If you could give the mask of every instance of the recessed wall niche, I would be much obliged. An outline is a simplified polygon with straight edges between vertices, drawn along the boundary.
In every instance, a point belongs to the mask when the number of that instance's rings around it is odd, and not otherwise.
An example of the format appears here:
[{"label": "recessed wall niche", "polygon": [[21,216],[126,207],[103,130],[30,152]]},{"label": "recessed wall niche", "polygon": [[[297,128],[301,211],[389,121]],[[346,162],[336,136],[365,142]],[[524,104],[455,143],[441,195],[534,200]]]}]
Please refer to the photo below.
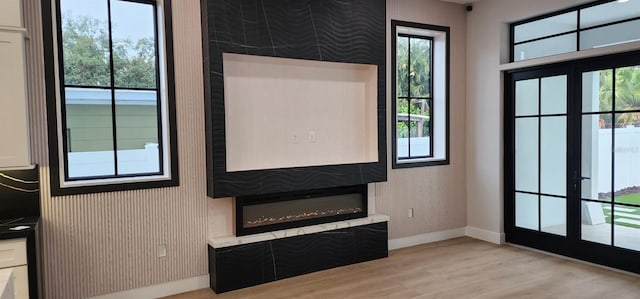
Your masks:
[{"label": "recessed wall niche", "polygon": [[355,0],[314,0],[296,1],[278,0],[262,1],[202,0],[207,149],[208,195],[212,197],[241,196],[355,185],[386,180],[386,129],[385,124],[386,0],[359,1]]},{"label": "recessed wall niche", "polygon": [[357,163],[378,162],[377,141],[377,66],[372,65],[341,63],[223,53],[224,81],[226,152],[227,172]]}]

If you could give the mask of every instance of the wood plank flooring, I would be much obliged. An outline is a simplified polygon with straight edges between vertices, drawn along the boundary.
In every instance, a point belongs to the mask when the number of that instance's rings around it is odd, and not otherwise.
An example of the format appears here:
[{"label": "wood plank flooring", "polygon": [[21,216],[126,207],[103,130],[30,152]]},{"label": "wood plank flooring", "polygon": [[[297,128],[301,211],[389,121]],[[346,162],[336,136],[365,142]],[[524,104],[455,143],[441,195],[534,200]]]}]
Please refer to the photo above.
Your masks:
[{"label": "wood plank flooring", "polygon": [[392,251],[389,258],[328,270],[217,295],[210,288],[168,297],[169,299],[246,298],[520,298],[627,298],[640,299],[640,276],[623,273],[511,246],[500,246],[468,238],[460,238],[451,240]]}]

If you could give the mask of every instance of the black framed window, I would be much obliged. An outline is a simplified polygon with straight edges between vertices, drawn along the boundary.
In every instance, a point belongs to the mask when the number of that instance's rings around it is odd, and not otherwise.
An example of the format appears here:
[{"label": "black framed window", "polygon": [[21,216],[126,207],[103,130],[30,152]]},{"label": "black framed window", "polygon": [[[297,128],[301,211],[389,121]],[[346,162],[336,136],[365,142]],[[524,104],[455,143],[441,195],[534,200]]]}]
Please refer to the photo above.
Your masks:
[{"label": "black framed window", "polygon": [[69,194],[168,186],[178,185],[173,79],[170,1],[159,2],[148,0],[43,0],[44,19],[49,17],[52,5],[56,12],[55,19],[44,20],[45,47],[56,48],[56,56],[47,57],[46,62],[50,149],[52,169],[52,194]]},{"label": "black framed window", "polygon": [[640,32],[634,29],[640,26],[640,1],[601,0],[513,23],[511,27],[511,61],[518,61],[590,49],[611,46],[631,42],[640,41]]},{"label": "black framed window", "polygon": [[392,74],[392,91],[393,99],[392,103],[393,127],[393,168],[398,168],[448,164],[448,108],[449,28],[436,26],[397,21],[392,21],[392,30],[395,34],[392,39],[392,63],[394,67]]}]

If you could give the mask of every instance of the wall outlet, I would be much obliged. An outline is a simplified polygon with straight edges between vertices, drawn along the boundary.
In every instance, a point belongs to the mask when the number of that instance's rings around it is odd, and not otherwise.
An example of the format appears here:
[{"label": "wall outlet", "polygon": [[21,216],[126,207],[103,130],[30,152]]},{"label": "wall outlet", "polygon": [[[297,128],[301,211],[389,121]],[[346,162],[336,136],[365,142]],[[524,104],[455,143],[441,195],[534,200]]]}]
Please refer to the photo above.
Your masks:
[{"label": "wall outlet", "polygon": [[158,244],[157,247],[157,257],[166,257],[167,255],[167,248],[166,244]]},{"label": "wall outlet", "polygon": [[413,218],[414,216],[414,210],[413,208],[409,208],[408,211],[408,216],[409,218]]},{"label": "wall outlet", "polygon": [[299,143],[299,139],[297,134],[293,134],[291,138],[291,142],[294,144],[298,144]]}]

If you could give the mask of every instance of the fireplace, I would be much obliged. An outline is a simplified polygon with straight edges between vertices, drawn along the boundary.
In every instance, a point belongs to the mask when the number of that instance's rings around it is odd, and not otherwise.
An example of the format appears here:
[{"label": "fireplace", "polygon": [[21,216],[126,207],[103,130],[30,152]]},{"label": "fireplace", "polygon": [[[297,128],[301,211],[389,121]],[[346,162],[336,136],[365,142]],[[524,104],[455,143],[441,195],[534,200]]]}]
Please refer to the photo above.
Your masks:
[{"label": "fireplace", "polygon": [[241,236],[258,233],[337,221],[358,218],[367,217],[367,185],[357,185],[355,186],[341,187],[262,195],[237,197],[235,202],[236,208],[236,235]]}]

